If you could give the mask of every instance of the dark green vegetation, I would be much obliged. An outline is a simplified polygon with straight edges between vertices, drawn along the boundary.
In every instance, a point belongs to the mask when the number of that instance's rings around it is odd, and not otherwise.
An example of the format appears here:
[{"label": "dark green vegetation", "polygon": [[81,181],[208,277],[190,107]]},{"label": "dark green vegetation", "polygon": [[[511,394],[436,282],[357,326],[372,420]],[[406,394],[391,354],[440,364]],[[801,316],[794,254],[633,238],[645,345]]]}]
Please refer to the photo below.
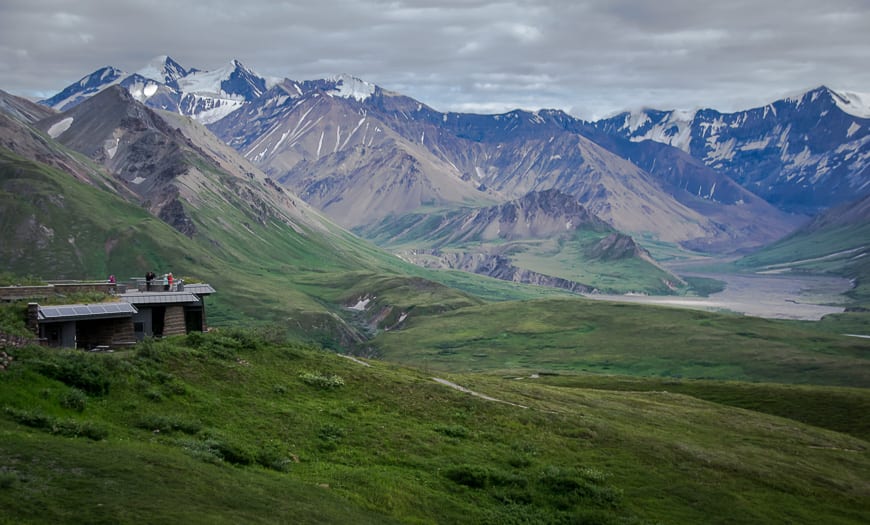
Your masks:
[{"label": "dark green vegetation", "polygon": [[[781,397],[755,399],[753,410],[736,409],[742,389],[768,386],[724,384],[703,401],[704,385],[680,381],[684,392],[635,379],[624,389],[617,380],[583,376],[517,380],[483,375],[441,376],[504,402],[484,400],[434,382],[431,374],[374,361],[368,367],[333,354],[279,342],[275,333],[225,330],[144,343],[124,356],[24,348],[13,350],[15,361],[0,377],[0,508],[9,523],[655,523],[862,523],[870,509],[868,444],[853,427],[837,432],[766,414],[782,412]],[[839,412],[826,418],[832,423],[867,400],[859,391],[803,387],[790,393],[810,410]],[[817,401],[823,392],[837,392],[833,398]]]},{"label": "dark green vegetation", "polygon": [[813,426],[850,434],[866,441],[870,439],[870,420],[862,415],[870,412],[870,390],[857,388],[743,382],[618,376],[594,374],[544,374],[539,377],[539,382],[551,385],[578,388],[633,392],[654,391],[686,395],[724,405],[756,411],[799,421]]},{"label": "dark green vegetation", "polygon": [[411,319],[403,330],[382,333],[371,342],[373,352],[385,359],[445,371],[589,372],[675,378],[724,379],[870,387],[870,340],[850,337],[820,329],[811,323],[769,320],[726,314],[590,300],[554,298],[520,302],[505,302],[447,312],[440,315]]}]

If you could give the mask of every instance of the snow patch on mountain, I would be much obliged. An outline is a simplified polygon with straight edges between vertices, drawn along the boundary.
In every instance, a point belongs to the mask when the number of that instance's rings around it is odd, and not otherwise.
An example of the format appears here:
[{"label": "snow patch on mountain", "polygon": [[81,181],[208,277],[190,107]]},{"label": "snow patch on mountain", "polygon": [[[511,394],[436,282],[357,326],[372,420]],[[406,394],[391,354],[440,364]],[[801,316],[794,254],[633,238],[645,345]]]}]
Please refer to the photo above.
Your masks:
[{"label": "snow patch on mountain", "polygon": [[228,78],[235,69],[235,61],[219,69],[211,71],[197,71],[179,80],[178,83],[182,92],[207,94],[226,95],[221,88],[221,83]]},{"label": "snow patch on mountain", "polygon": [[[650,140],[671,145],[689,153],[692,136],[692,124],[696,114],[696,110],[676,110],[668,113],[665,119],[655,124],[647,131],[641,135],[634,135],[629,139],[635,142]],[[643,117],[639,116],[628,118],[626,123],[635,130],[639,129],[651,120],[645,111]]]},{"label": "snow patch on mountain", "polygon": [[104,149],[109,159],[113,159],[117,152],[121,140],[117,137],[113,137],[113,138],[106,140],[104,145]]},{"label": "snow patch on mountain", "polygon": [[63,133],[70,128],[74,120],[72,117],[68,117],[54,124],[48,129],[48,133],[51,138],[55,139]]},{"label": "snow patch on mountain", "polygon": [[705,159],[708,164],[715,167],[724,160],[730,161],[734,158],[736,142],[736,138],[731,138],[726,141],[722,141],[718,140],[718,136],[715,135],[707,139],[707,144],[709,151]]},{"label": "snow patch on mountain", "polygon": [[861,118],[870,118],[870,93],[863,93],[840,91],[832,91],[833,99],[837,106],[843,111],[851,115]]},{"label": "snow patch on mountain", "polygon": [[143,102],[152,96],[158,91],[159,85],[153,82],[135,82],[127,87],[128,90],[133,97],[139,102]]},{"label": "snow patch on mountain", "polygon": [[633,133],[643,126],[650,122],[650,119],[648,115],[645,111],[640,111],[636,112],[631,112],[626,115],[625,127],[629,130],[630,133]]},{"label": "snow patch on mountain", "polygon": [[329,94],[345,98],[352,98],[360,102],[364,101],[374,94],[375,90],[375,85],[347,74],[341,74],[331,79],[336,83],[336,89],[329,92]]},{"label": "snow patch on mountain", "polygon": [[245,100],[241,97],[237,98],[233,97],[232,98],[210,99],[204,98],[201,100],[210,101],[214,106],[209,109],[204,110],[196,114],[194,118],[203,124],[210,124],[218,121],[240,108],[245,104]]}]

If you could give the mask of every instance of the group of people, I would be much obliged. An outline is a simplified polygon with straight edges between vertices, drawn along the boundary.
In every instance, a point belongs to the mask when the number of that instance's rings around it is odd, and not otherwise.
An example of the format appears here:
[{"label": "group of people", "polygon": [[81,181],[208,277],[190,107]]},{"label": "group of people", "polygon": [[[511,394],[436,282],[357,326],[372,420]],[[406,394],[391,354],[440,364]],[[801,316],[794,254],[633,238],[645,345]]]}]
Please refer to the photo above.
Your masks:
[{"label": "group of people", "polygon": [[[163,274],[162,281],[163,291],[175,291],[177,284],[171,272]],[[153,291],[152,286],[153,281],[157,278],[155,273],[152,271],[147,272],[145,277],[146,285],[146,291]]]}]

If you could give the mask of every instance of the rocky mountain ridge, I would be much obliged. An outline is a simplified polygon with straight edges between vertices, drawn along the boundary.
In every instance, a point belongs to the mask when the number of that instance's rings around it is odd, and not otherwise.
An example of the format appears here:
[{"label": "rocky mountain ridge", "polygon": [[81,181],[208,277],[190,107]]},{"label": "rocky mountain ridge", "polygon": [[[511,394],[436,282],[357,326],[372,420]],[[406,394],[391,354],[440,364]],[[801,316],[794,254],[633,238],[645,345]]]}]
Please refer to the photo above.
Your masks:
[{"label": "rocky mountain ridge", "polygon": [[723,113],[710,109],[686,112],[653,110],[626,112],[591,124],[598,130],[637,142],[653,141],[677,147],[715,170],[726,174],[746,188],[787,211],[811,214],[870,192],[870,102],[855,94],[837,92],[823,86],[798,95],[773,102],[765,106],[732,113]]},{"label": "rocky mountain ridge", "polygon": [[[614,230],[611,226],[591,213],[572,196],[552,189],[529,193],[521,198],[488,207],[458,209],[440,212],[410,214],[394,219],[387,218],[378,224],[361,230],[361,234],[392,250],[403,259],[428,268],[461,270],[509,281],[542,285],[584,293],[598,292],[594,277],[576,267],[609,267],[608,273],[629,280],[625,272],[630,272],[633,280],[647,289],[669,290],[685,284],[681,279],[658,266],[649,253],[637,244],[631,236]],[[591,279],[584,283],[582,276]]]},{"label": "rocky mountain ridge", "polygon": [[104,67],[72,84],[54,96],[44,100],[39,103],[61,111],[70,109],[111,86],[118,85],[127,89],[134,98],[150,107],[193,116],[203,122],[216,121],[262,95],[273,80],[262,77],[235,60],[214,71],[188,70],[166,55],[155,59],[134,74],[111,66]]},{"label": "rocky mountain ridge", "polygon": [[[668,243],[693,243],[712,250],[772,240],[790,229],[786,217],[749,193],[729,204],[743,208],[737,212],[726,208],[710,214],[721,203],[690,197],[683,204],[663,181],[583,135],[579,121],[559,111],[526,112],[517,111],[502,115],[442,114],[412,99],[374,87],[364,100],[335,97],[324,91],[299,92],[285,82],[245,108],[209,126],[216,134],[269,174],[348,228],[359,228],[424,207],[437,208],[490,204],[520,197],[532,191],[554,189],[576,196],[586,208],[618,229],[637,234],[649,234]],[[762,216],[770,227],[748,240],[746,218],[729,224],[743,215]]]},{"label": "rocky mountain ridge", "polygon": [[[233,150],[215,140],[212,134],[191,119],[176,114],[156,112],[137,101],[129,91],[119,86],[112,86],[66,111],[38,121],[33,124],[61,144],[84,155],[105,168],[114,183],[153,214],[190,238],[198,233],[198,220],[192,210],[220,206],[222,202],[236,202],[238,209],[254,220],[264,225],[273,220],[292,227],[298,232],[312,228],[325,231],[328,227],[322,216],[239,157]],[[223,227],[245,228],[244,224]]]},{"label": "rocky mountain ridge", "polygon": [[[265,79],[235,61],[214,73],[186,69],[168,57],[160,57],[131,76],[111,67],[94,73],[45,103],[66,108],[108,84],[119,83],[147,105],[193,116],[274,180],[278,181],[347,228],[360,228],[420,210],[490,205],[552,188],[577,197],[585,207],[616,228],[638,236],[707,252],[744,250],[766,244],[790,232],[800,221],[800,215],[830,206],[849,195],[868,191],[866,124],[859,115],[860,99],[830,95],[818,90],[735,116],[704,110],[685,115],[674,112],[629,113],[595,123],[583,122],[558,110],[516,111],[497,116],[439,112],[420,102],[347,75],[307,81]],[[681,122],[698,122],[696,131]],[[786,211],[776,210],[765,199]]]}]

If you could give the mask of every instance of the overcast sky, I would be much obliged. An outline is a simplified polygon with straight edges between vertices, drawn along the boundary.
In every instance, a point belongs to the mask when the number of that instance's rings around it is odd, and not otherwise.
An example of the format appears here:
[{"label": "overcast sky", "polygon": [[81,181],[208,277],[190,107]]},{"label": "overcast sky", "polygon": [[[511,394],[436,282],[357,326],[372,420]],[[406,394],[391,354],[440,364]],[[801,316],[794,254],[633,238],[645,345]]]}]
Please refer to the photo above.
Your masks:
[{"label": "overcast sky", "polygon": [[106,64],[134,73],[157,55],[169,55],[186,68],[217,69],[235,58],[262,75],[304,80],[348,73],[419,100],[439,110],[498,113],[514,109],[559,108],[585,118],[597,118],[620,110],[643,107],[690,109],[707,106],[726,112],[758,106],[781,97],[823,84],[836,89],[870,93],[870,0],[543,0],[537,1],[435,0],[314,0],[281,2],[270,0],[146,0],[1,0],[0,5],[0,89],[22,96],[47,97]]}]

